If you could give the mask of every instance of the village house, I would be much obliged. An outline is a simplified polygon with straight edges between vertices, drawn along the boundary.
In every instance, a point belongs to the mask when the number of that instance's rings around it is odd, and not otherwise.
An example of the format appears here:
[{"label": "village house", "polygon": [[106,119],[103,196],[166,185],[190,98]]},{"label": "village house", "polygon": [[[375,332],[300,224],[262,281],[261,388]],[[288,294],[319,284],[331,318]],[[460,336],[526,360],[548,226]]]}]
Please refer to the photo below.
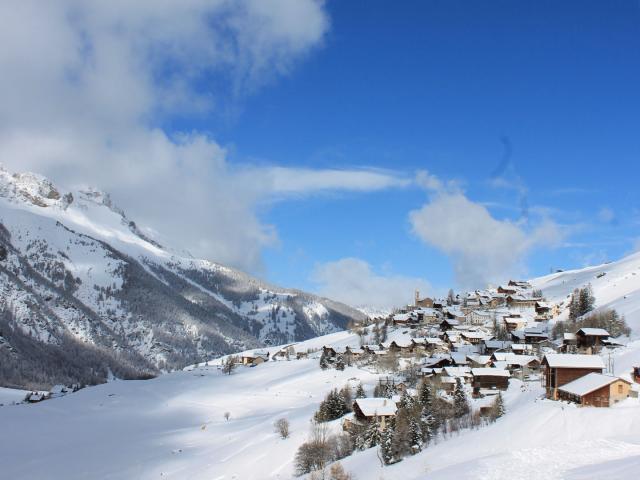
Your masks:
[{"label": "village house", "polygon": [[479,344],[488,338],[489,336],[487,333],[478,331],[460,331],[460,337],[471,344],[475,345]]},{"label": "village house", "polygon": [[440,330],[444,332],[445,331],[451,330],[455,327],[460,325],[461,322],[459,320],[448,318],[444,318],[440,324]]},{"label": "village house", "polygon": [[270,356],[270,352],[260,351],[249,353],[241,356],[241,361],[242,365],[248,365],[252,366],[261,364],[269,360]]},{"label": "village house", "polygon": [[543,328],[539,327],[528,327],[522,330],[518,330],[511,333],[512,336],[512,340],[516,343],[537,344],[544,341],[548,340],[548,335]]},{"label": "village house", "polygon": [[485,367],[489,365],[491,361],[491,355],[467,355],[467,359],[469,363],[472,368],[481,368]]},{"label": "village house", "polygon": [[483,325],[489,323],[493,317],[492,313],[485,310],[476,310],[469,312],[468,317],[471,324],[476,325]]},{"label": "village house", "polygon": [[535,310],[536,314],[540,316],[545,318],[549,318],[551,315],[551,311],[552,309],[550,304],[546,302],[540,301],[536,301],[535,304]]},{"label": "village house", "polygon": [[396,403],[390,399],[386,398],[359,398],[354,401],[353,408],[355,418],[361,421],[374,421],[378,423],[381,429],[385,428],[388,421],[396,415],[397,409]]},{"label": "village house", "polygon": [[583,406],[604,407],[608,407],[629,397],[630,392],[631,382],[618,377],[596,373],[590,373],[558,388],[558,397],[559,399],[573,402]]},{"label": "village house", "polygon": [[510,371],[494,368],[474,368],[471,370],[472,378],[472,383],[474,390],[487,389],[493,389],[506,390],[508,387],[510,375]]},{"label": "village house", "polygon": [[512,313],[504,316],[503,319],[504,325],[506,330],[510,333],[517,330],[524,328],[526,324],[526,320],[518,313]]},{"label": "village house", "polygon": [[497,291],[498,293],[508,295],[512,295],[516,294],[521,290],[517,287],[512,285],[507,285],[505,286],[502,285],[498,286]]},{"label": "village house", "polygon": [[602,358],[596,355],[570,354],[546,354],[541,363],[544,368],[544,380],[547,398],[555,400],[558,398],[558,388],[567,384],[590,373],[602,373],[605,368]]},{"label": "village house", "polygon": [[417,322],[420,324],[433,324],[438,322],[439,316],[439,312],[433,308],[420,308],[414,311],[417,318]]},{"label": "village house", "polygon": [[467,366],[463,366],[453,367],[449,366],[443,368],[442,375],[446,377],[456,378],[460,378],[464,383],[469,383],[472,379],[471,368]]},{"label": "village house", "polygon": [[482,348],[484,354],[490,354],[496,351],[501,350],[506,350],[512,347],[512,342],[508,340],[485,340],[483,343],[483,350]]},{"label": "village house", "polygon": [[601,328],[580,328],[575,335],[577,348],[582,349],[591,349],[594,351],[598,351],[601,347],[603,341],[608,339],[610,335],[607,331]]},{"label": "village house", "polygon": [[528,297],[521,294],[512,294],[507,296],[506,301],[507,306],[511,309],[516,309],[521,311],[530,309],[535,307],[537,300],[533,298]]},{"label": "village house", "polygon": [[533,345],[529,344],[512,344],[511,347],[512,352],[517,355],[529,355],[533,354],[534,350],[534,349]]},{"label": "village house", "polygon": [[560,350],[564,353],[575,351],[577,348],[577,341],[576,334],[569,332],[563,333],[562,344]]}]

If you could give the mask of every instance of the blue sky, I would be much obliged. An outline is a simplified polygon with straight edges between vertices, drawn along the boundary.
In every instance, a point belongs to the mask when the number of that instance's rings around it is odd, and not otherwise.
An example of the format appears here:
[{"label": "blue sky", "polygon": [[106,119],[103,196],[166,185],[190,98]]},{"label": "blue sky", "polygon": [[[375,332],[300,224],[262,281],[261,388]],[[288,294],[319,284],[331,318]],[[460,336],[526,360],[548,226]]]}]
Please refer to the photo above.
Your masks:
[{"label": "blue sky", "polygon": [[[638,161],[640,150],[640,9],[637,2],[405,2],[402,9],[385,2],[329,2],[331,28],[323,47],[286,78],[247,100],[239,117],[230,123],[217,118],[211,123],[217,137],[235,146],[234,156],[299,165],[334,167],[368,166],[410,173],[423,168],[445,179],[459,179],[474,202],[486,202],[495,218],[520,219],[523,214],[518,191],[492,188],[489,183],[506,154],[505,138],[511,149],[509,181],[524,185],[529,209],[549,209],[553,219],[572,228],[562,246],[533,252],[527,263],[530,275],[616,258],[632,250],[638,234]],[[424,202],[424,193],[415,187],[360,195],[348,194],[279,203],[264,213],[264,218],[279,227],[281,247],[265,251],[267,276],[281,283],[313,288],[307,277],[314,264],[351,256],[365,259],[377,269],[424,277],[439,288],[456,283],[449,262],[439,251],[419,241],[412,233],[406,214]]]},{"label": "blue sky", "polygon": [[[98,183],[150,228],[196,254],[242,268],[278,284],[316,291],[353,303],[391,304],[410,299],[414,286],[438,292],[454,287],[472,287],[513,276],[532,276],[614,259],[638,249],[640,215],[637,188],[640,147],[640,4],[636,1],[346,1],[282,0],[202,3],[195,0],[161,8],[146,0],[130,10],[92,3],[90,8],[68,0],[50,8],[45,24],[28,24],[30,2],[17,2],[25,17],[6,20],[5,33],[15,23],[39,33],[14,47],[0,62],[30,62],[10,71],[30,72],[0,83],[8,104],[0,109],[0,155],[14,168],[28,167],[68,182]],[[58,157],[32,152],[16,157],[21,137],[42,146],[69,133],[69,151],[61,149]],[[11,98],[41,98],[32,115],[20,105],[11,110]],[[50,99],[64,98],[63,110]],[[161,208],[148,198],[163,198]],[[51,124],[69,127],[53,131]]]}]

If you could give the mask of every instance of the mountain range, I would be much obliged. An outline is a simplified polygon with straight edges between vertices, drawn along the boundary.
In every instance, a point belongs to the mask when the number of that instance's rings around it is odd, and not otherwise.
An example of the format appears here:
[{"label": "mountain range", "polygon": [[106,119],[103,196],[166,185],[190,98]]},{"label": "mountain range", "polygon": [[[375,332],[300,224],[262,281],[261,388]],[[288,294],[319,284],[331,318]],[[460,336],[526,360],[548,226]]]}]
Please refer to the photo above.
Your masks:
[{"label": "mountain range", "polygon": [[363,319],[364,314],[348,306],[301,291],[276,287],[236,270],[165,246],[144,231],[117,206],[108,194],[94,189],[64,190],[42,176],[31,173],[12,173],[0,167],[0,385],[34,388],[59,383],[100,383],[110,378],[146,378],[205,359],[236,351],[298,341],[344,329],[350,321]]}]

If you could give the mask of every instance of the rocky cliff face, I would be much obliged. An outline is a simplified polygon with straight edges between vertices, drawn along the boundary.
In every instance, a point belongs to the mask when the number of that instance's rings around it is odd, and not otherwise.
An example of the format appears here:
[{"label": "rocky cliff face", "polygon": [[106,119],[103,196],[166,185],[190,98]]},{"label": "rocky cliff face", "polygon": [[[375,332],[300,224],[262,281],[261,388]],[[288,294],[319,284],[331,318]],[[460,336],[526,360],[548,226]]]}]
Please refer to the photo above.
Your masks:
[{"label": "rocky cliff face", "polygon": [[361,313],[344,305],[303,292],[274,287],[235,270],[204,260],[189,258],[163,246],[144,233],[104,193],[93,190],[68,192],[58,188],[45,178],[32,174],[12,174],[0,168],[0,385],[39,386],[54,383],[98,383],[113,375],[122,378],[138,378],[177,368],[213,356],[264,345],[286,343],[332,332],[344,328],[350,320],[362,318]]}]

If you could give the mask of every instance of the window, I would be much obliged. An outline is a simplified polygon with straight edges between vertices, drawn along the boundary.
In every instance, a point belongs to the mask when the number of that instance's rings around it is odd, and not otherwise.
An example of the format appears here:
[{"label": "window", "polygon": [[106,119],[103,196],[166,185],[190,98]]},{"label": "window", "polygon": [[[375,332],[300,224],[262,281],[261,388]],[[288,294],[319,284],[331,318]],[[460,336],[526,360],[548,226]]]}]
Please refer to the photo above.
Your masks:
[{"label": "window", "polygon": [[624,385],[620,384],[618,386],[618,393],[621,394],[623,393],[623,386]]}]

